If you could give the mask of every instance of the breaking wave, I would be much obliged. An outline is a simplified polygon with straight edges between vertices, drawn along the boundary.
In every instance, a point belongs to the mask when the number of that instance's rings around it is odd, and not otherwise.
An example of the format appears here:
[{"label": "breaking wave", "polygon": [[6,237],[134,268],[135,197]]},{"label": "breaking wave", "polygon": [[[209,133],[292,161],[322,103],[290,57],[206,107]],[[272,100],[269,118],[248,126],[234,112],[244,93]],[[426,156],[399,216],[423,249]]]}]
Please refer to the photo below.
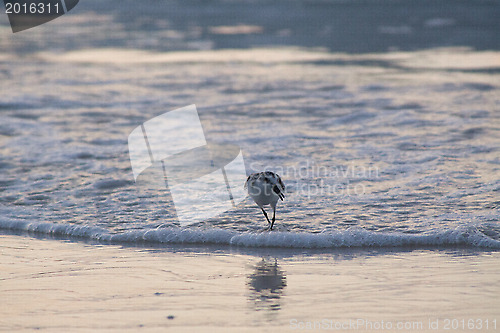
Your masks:
[{"label": "breaking wave", "polygon": [[393,232],[376,232],[357,227],[336,231],[327,231],[316,233],[281,231],[265,232],[241,232],[216,228],[203,229],[197,228],[162,227],[154,229],[134,230],[121,233],[111,233],[104,228],[80,225],[45,223],[39,223],[5,218],[0,220],[0,229],[21,232],[34,233],[43,235],[75,238],[115,244],[139,243],[144,244],[214,244],[226,246],[251,247],[261,247],[323,249],[332,248],[410,247],[459,246],[496,249],[500,249],[499,232],[474,226],[465,226],[416,234],[412,234]]}]

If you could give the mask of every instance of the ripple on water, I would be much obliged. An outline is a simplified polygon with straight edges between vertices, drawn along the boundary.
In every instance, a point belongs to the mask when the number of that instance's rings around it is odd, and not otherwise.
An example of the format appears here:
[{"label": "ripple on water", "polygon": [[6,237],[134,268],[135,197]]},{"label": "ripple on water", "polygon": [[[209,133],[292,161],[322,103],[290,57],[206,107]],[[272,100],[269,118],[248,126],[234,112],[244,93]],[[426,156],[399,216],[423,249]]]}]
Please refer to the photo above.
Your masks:
[{"label": "ripple on water", "polygon": [[94,183],[94,187],[97,189],[102,190],[112,190],[123,187],[124,187],[128,186],[134,183],[129,180],[111,179],[104,179],[98,181]]}]

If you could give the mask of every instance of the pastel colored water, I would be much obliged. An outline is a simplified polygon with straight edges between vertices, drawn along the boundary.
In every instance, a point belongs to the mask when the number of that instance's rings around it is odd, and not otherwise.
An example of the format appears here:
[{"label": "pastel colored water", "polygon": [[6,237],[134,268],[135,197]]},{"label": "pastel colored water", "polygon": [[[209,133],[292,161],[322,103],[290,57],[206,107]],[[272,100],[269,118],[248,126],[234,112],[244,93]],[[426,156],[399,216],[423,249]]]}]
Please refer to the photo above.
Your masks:
[{"label": "pastel colored water", "polygon": [[[484,24],[498,8],[479,1],[470,15],[483,33],[476,39],[472,30],[455,38],[462,25],[463,6],[447,3],[451,13],[436,16],[422,7],[415,8],[414,17],[404,24],[387,25],[382,18],[364,21],[360,18],[370,7],[343,7],[338,3],[312,5],[290,11],[311,20],[317,17],[318,26],[295,26],[257,16],[254,22],[235,21],[244,10],[255,7],[225,3],[214,7],[219,14],[201,15],[207,7],[198,8],[199,21],[187,12],[192,6],[142,5],[140,14],[132,15],[129,1],[125,7],[89,1],[49,24],[18,34],[9,33],[5,16],[2,25],[0,121],[0,228],[116,242],[129,241],[216,243],[226,245],[295,247],[384,246],[463,246],[500,248],[499,206],[500,198],[500,110],[499,43]],[[249,198],[228,212],[185,228],[179,226],[171,200],[165,190],[135,184],[128,154],[127,138],[133,129],[153,117],[189,104],[196,104],[207,140],[241,147],[248,173],[268,169],[279,173],[287,186],[287,199],[278,205],[277,230],[274,234],[260,233],[266,223],[260,211]],[[341,18],[329,25],[324,14],[357,9],[359,29],[351,32],[332,30]],[[369,32],[387,47],[363,47],[362,32]],[[386,15],[395,15],[405,4],[397,2]],[[267,5],[272,12],[286,5],[281,2]],[[234,9],[236,17],[223,14]],[[302,37],[310,31],[310,43]],[[477,12],[486,15],[479,21]]]},{"label": "pastel colored water", "polygon": [[[0,313],[0,331],[97,332],[179,332],[206,331],[265,332],[329,330],[365,332],[496,331],[499,324],[500,183],[500,7],[496,1],[419,0],[341,1],[333,0],[181,1],[83,0],[67,14],[39,27],[12,34],[6,15],[0,14]],[[267,222],[257,206],[248,197],[229,210],[191,225],[180,223],[170,194],[159,182],[135,183],[129,155],[128,135],[144,123],[164,113],[195,103],[206,140],[219,148],[224,158],[241,149],[247,172],[234,182],[243,188],[246,174],[267,169],[279,173],[286,185],[286,200],[278,204],[276,231],[264,232]],[[207,199],[195,191],[187,198]],[[173,142],[188,140],[170,133]],[[191,213],[200,216],[208,212],[193,209]]]}]

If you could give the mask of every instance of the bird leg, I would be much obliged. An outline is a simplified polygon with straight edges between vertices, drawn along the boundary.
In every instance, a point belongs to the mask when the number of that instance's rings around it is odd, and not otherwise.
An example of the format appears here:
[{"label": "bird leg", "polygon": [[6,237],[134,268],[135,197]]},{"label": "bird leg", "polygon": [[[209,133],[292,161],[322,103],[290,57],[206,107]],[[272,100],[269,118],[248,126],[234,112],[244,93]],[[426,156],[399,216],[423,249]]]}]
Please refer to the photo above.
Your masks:
[{"label": "bird leg", "polygon": [[268,223],[271,224],[271,223],[265,210],[261,207],[261,209],[264,215],[265,216]]},{"label": "bird leg", "polygon": [[275,220],[275,211],[276,211],[274,207],[273,210],[273,215],[271,225],[269,230],[272,230]]}]

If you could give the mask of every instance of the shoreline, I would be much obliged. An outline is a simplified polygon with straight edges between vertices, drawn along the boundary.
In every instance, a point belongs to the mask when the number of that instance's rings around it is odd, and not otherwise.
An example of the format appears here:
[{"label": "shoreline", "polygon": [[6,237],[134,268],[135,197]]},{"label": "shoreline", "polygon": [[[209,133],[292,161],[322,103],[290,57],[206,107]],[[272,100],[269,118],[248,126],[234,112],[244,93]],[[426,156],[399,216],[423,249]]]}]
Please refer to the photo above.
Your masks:
[{"label": "shoreline", "polygon": [[164,248],[189,247],[212,250],[220,250],[245,249],[249,251],[261,249],[267,251],[274,249],[278,252],[288,249],[291,253],[304,250],[318,252],[343,250],[347,251],[360,250],[400,251],[427,250],[466,249],[473,251],[495,251],[500,249],[500,241],[478,230],[474,226],[457,227],[453,229],[446,229],[437,233],[426,233],[418,234],[391,232],[374,232],[357,227],[320,233],[294,232],[287,229],[280,230],[278,226],[273,232],[263,232],[258,230],[241,232],[234,230],[215,228],[209,229],[169,228],[137,230],[120,233],[111,233],[104,229],[97,227],[78,226],[46,223],[32,223],[24,221],[18,221],[11,225],[0,225],[0,235],[11,235],[24,236],[42,239],[82,242],[95,245],[116,245],[128,247]]}]

